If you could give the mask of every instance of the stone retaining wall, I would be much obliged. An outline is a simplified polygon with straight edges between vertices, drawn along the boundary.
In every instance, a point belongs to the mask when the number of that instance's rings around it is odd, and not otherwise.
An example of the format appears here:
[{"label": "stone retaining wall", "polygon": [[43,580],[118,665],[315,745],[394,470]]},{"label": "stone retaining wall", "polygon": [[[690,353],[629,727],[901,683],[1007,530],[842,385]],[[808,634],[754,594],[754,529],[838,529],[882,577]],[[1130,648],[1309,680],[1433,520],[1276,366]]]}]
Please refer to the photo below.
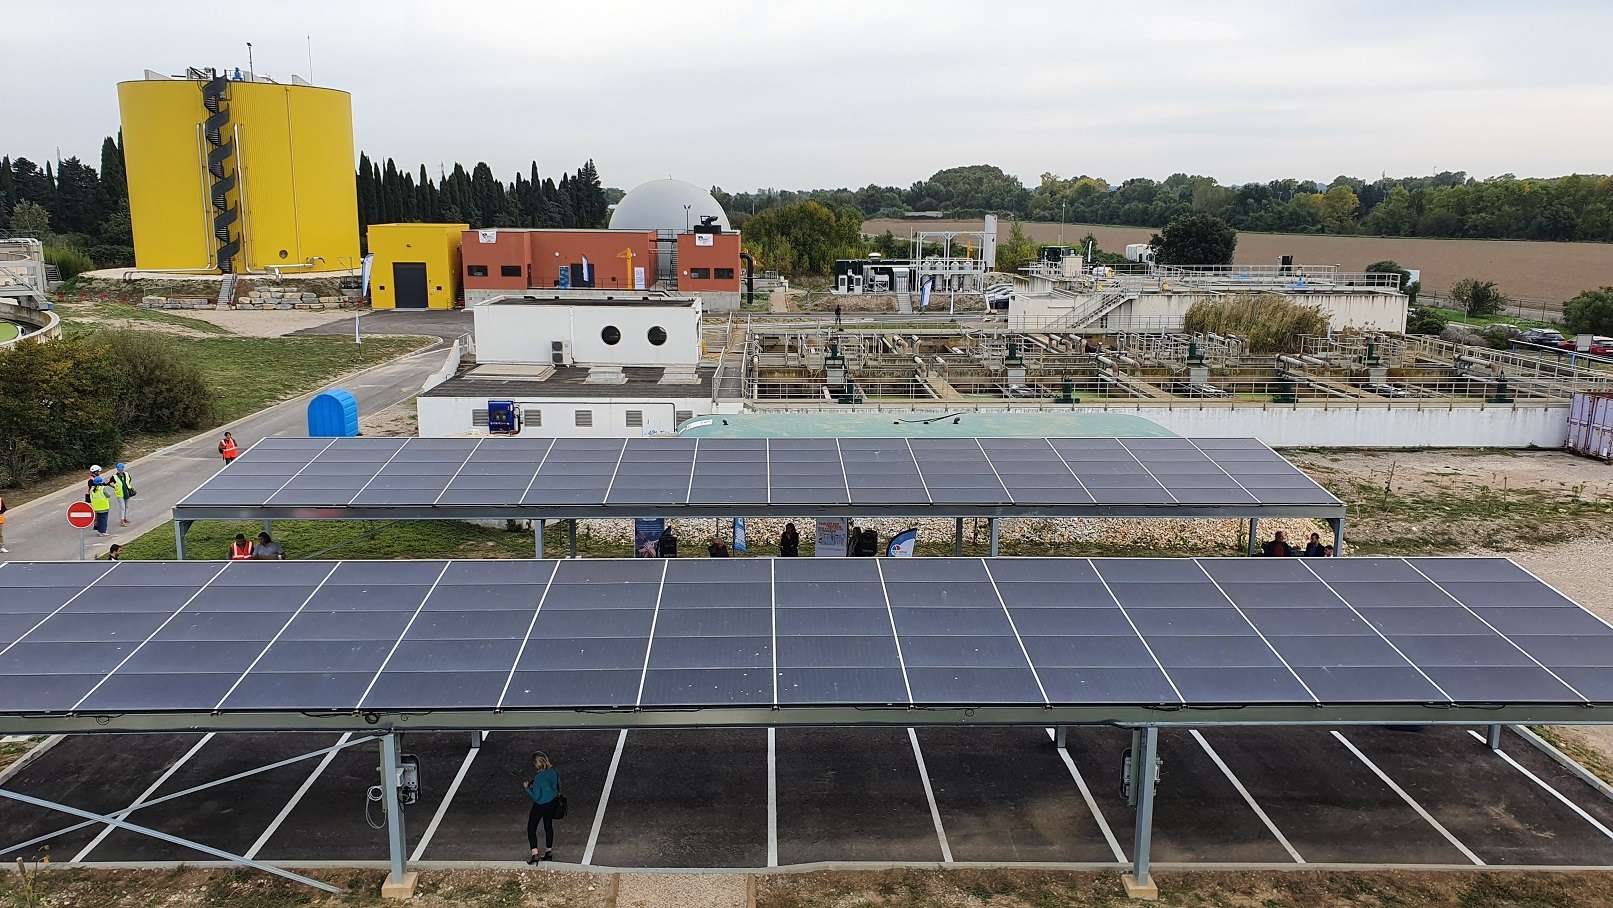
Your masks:
[{"label": "stone retaining wall", "polygon": [[[355,308],[364,304],[359,290],[342,290],[335,296],[323,296],[293,288],[255,288],[237,297],[231,310],[319,310],[339,308]],[[219,308],[215,300],[201,297],[170,297],[148,296],[143,297],[139,307],[149,309],[175,309],[186,310]]]}]

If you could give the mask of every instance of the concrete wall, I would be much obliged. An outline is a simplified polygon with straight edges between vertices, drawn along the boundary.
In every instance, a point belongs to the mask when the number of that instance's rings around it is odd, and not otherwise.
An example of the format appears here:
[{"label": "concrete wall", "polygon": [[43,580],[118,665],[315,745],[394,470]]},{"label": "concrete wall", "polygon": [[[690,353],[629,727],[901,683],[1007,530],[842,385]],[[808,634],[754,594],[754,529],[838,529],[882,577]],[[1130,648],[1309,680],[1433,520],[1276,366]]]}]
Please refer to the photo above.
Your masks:
[{"label": "concrete wall", "polygon": [[[1567,439],[1568,404],[1552,406],[1421,407],[1268,407],[1151,407],[1125,408],[1120,412],[1135,413],[1185,437],[1255,437],[1272,446],[1371,447],[1393,448],[1433,446],[1444,447],[1561,448]],[[1078,411],[1114,413],[1120,408],[1074,408]]]},{"label": "concrete wall", "polygon": [[55,312],[18,305],[12,302],[0,301],[0,320],[33,326],[25,334],[6,342],[0,344],[0,350],[26,340],[33,341],[53,339],[61,335],[60,319]]},{"label": "concrete wall", "polygon": [[[743,270],[740,258],[741,240],[739,233],[728,232],[720,234],[705,234],[685,233],[677,235],[678,287],[680,292],[706,294],[712,292],[738,293],[741,288]],[[704,269],[705,278],[696,278],[690,269]],[[726,276],[719,278],[717,269],[726,269]],[[701,245],[702,240],[711,245]]]},{"label": "concrete wall", "polygon": [[[571,305],[553,304],[489,303],[472,307],[478,363],[550,363],[553,340],[569,343],[575,364],[646,365],[697,365],[701,354],[701,306],[698,301],[691,305],[658,305],[652,302]],[[604,340],[608,328],[614,328],[620,339],[613,345]],[[656,328],[665,333],[665,340],[658,345],[649,338]]]},{"label": "concrete wall", "polygon": [[[1328,316],[1330,325],[1335,331],[1348,328],[1399,333],[1404,332],[1408,302],[1401,294],[1365,293],[1310,293],[1289,295],[1289,299],[1299,304],[1316,307]],[[1111,317],[1116,319],[1139,318],[1183,318],[1194,303],[1215,297],[1208,294],[1171,292],[1167,293],[1144,293],[1136,300],[1121,305]]]}]

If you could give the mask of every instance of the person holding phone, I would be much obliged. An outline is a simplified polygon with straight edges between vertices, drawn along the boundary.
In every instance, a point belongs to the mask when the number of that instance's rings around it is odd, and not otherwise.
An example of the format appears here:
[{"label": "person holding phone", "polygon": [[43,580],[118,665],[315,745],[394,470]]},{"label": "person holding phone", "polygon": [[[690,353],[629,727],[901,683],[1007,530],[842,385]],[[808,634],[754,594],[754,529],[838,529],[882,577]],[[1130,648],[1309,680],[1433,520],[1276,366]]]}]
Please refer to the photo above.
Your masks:
[{"label": "person holding phone", "polygon": [[[527,831],[530,853],[527,863],[535,865],[544,860],[553,860],[552,847],[554,838],[553,821],[563,815],[563,799],[560,794],[560,781],[558,773],[545,753],[533,752],[532,763],[534,774],[531,779],[523,783],[524,790],[532,802],[527,823]],[[537,827],[541,821],[544,831],[544,847],[541,854],[537,844]]]}]

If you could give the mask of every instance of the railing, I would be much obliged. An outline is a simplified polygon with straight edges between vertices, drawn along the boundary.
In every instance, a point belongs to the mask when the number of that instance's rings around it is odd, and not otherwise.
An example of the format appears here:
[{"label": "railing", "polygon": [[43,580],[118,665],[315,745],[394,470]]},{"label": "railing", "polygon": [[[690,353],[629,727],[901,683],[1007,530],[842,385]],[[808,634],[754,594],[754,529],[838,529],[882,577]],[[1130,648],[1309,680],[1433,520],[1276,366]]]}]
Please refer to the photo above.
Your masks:
[{"label": "railing", "polygon": [[[1533,320],[1555,324],[1561,323],[1563,316],[1563,300],[1546,300],[1535,298],[1509,297],[1500,310],[1501,315]],[[1464,311],[1464,306],[1444,294],[1420,292],[1417,301],[1417,305],[1460,311]],[[1482,329],[1483,325],[1472,325],[1476,329]]]},{"label": "railing", "polygon": [[[1066,277],[1060,264],[1038,262],[1021,269],[1028,275],[1058,282],[1072,282],[1102,285],[1107,284],[1136,289],[1167,289],[1170,285],[1231,291],[1273,289],[1295,291],[1340,289],[1400,292],[1400,277],[1399,273],[1357,272],[1342,271],[1335,265],[1263,266],[1259,265],[1145,266],[1093,266],[1085,263],[1079,275]],[[1108,269],[1101,274],[1094,269]]]}]

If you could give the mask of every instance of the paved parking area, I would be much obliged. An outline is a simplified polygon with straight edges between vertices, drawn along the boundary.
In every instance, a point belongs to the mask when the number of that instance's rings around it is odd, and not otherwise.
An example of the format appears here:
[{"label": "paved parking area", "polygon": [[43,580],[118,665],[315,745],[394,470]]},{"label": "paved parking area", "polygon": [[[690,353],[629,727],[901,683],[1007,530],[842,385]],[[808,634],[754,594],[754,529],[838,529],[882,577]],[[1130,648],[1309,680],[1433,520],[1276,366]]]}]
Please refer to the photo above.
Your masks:
[{"label": "paved parking area", "polygon": [[[1135,819],[1118,785],[1129,730],[1070,728],[1066,750],[1054,748],[1049,730],[1020,728],[646,730],[494,733],[473,751],[469,733],[405,735],[403,749],[421,760],[422,795],[407,815],[409,846],[413,860],[508,861],[524,859],[527,804],[520,786],[534,750],[545,750],[560,768],[570,816],[557,824],[557,859],[603,867],[754,868],[828,862],[1046,862],[1112,864],[1129,860]],[[1613,866],[1613,801],[1510,731],[1499,754],[1487,749],[1480,729],[1440,728],[1219,728],[1161,731],[1162,770],[1155,815],[1154,860],[1171,863],[1558,866]],[[278,762],[284,765],[135,810],[130,820],[245,855],[278,862],[384,860],[386,834],[366,820],[365,790],[378,780],[375,742],[313,733],[68,737],[6,781],[3,787],[99,812],[117,811]],[[182,847],[93,823],[50,840],[52,860],[163,862],[205,857]],[[0,860],[35,852],[16,845],[78,821],[11,801],[0,804]],[[351,746],[293,760],[345,742]]]}]

